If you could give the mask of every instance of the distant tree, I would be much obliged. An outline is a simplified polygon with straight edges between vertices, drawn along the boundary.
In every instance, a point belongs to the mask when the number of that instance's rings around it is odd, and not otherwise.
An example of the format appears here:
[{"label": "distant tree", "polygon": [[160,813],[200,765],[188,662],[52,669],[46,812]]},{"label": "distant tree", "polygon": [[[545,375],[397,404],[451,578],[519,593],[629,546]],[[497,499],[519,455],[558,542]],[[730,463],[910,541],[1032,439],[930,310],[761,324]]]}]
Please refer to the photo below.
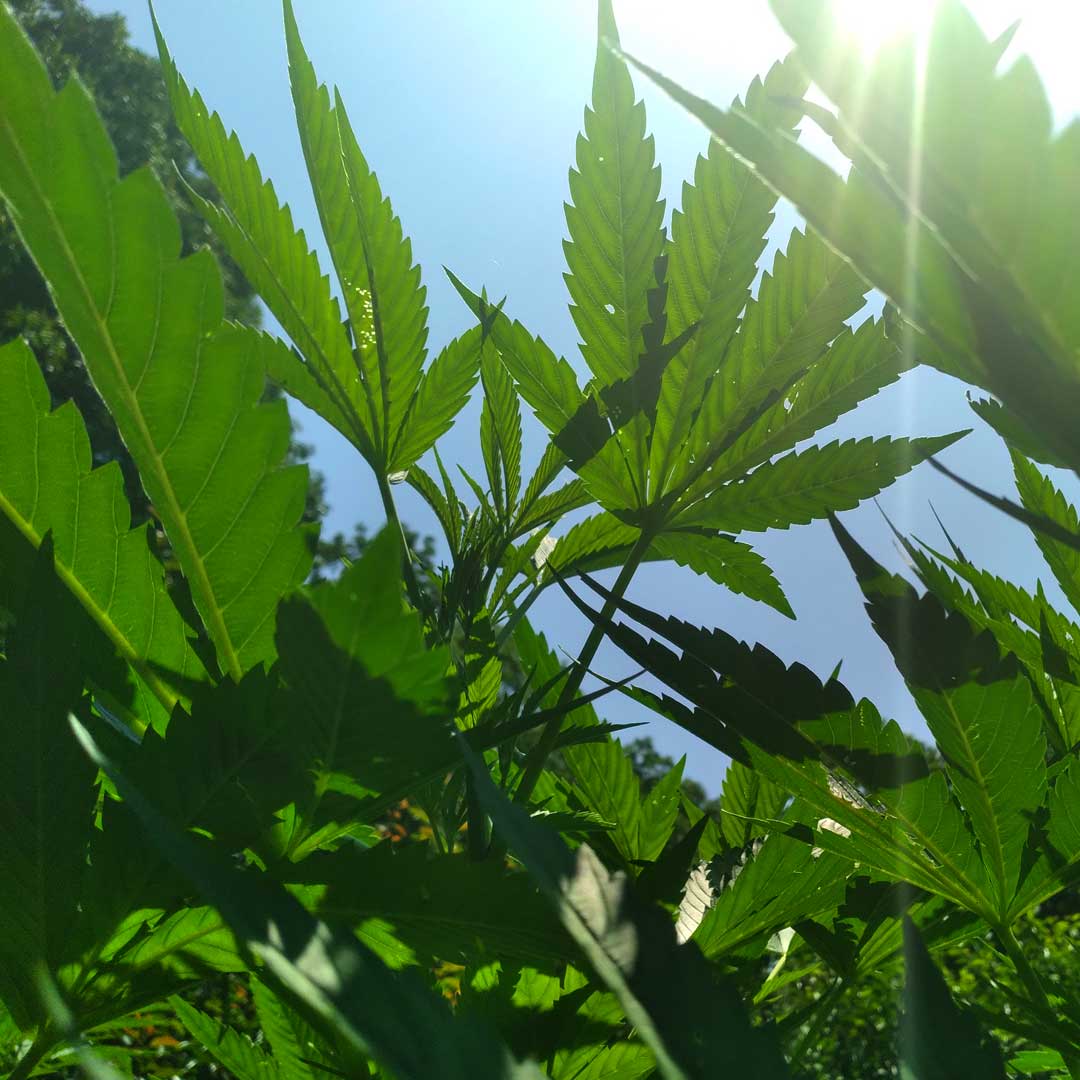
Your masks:
[{"label": "distant tree", "polygon": [[[642,785],[643,792],[647,793],[676,763],[671,756],[661,753],[655,746],[650,736],[643,736],[624,743],[624,749],[637,776]],[[708,813],[718,814],[719,800],[710,800],[704,786],[694,779],[684,778],[682,782],[682,789],[689,799],[698,807]]]}]

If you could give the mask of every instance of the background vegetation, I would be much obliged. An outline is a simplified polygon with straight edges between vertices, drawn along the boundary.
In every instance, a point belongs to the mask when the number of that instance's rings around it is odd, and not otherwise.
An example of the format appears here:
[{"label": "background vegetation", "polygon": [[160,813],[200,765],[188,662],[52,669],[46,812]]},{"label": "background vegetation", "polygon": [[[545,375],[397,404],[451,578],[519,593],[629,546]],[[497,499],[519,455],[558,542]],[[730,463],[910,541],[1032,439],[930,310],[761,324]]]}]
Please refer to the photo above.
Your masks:
[{"label": "background vegetation", "polygon": [[[1025,62],[999,72],[1006,39],[988,41],[961,5],[943,1],[927,34],[860,53],[827,3],[772,0],[797,50],[723,110],[641,66],[713,133],[667,229],[652,142],[608,1],[601,0],[594,86],[570,176],[566,279],[589,382],[485,292],[449,275],[477,324],[429,356],[425,290],[408,241],[360,147],[340,97],[317,82],[288,0],[283,8],[296,122],[338,289],[336,293],[254,159],[185,82],[159,33],[160,66],[127,47],[122,25],[66,1],[0,7],[0,165],[9,343],[0,347],[0,739],[5,749],[0,804],[0,1042],[13,1078],[84,1070],[93,1075],[504,1077],[1080,1076],[1075,893],[1080,855],[1080,540],[1077,515],[1042,466],[1076,469],[1078,126],[1052,134],[1039,78]],[[951,536],[941,552],[898,532],[914,581],[887,573],[836,517],[964,435],[824,442],[815,435],[918,363],[930,363],[988,393],[971,406],[1010,446],[1019,503],[964,485],[1030,528],[1072,611],[979,570]],[[668,559],[794,618],[781,583],[747,538],[826,518],[935,742],[924,748],[843,686],[733,636],[630,603],[625,590],[642,562]],[[302,401],[342,432],[380,495],[389,526],[374,539],[318,541],[319,494],[292,439],[283,393]],[[710,802],[676,763],[592,710],[595,698],[633,699],[732,757],[720,799]],[[528,622],[530,605],[552,587],[594,627],[570,664]],[[482,478],[446,469],[437,445],[472,392],[481,395]],[[406,482],[430,504],[444,535],[444,564],[399,521],[394,489]],[[606,637],[646,673],[583,696],[581,683]],[[820,124],[853,165],[841,179],[792,138],[803,115]],[[779,194],[807,218],[754,287]],[[524,467],[522,402],[550,436],[540,460]],[[850,327],[872,286],[887,296],[884,316]],[[288,338],[258,329],[257,294]],[[833,107],[803,100],[812,78]]]}]

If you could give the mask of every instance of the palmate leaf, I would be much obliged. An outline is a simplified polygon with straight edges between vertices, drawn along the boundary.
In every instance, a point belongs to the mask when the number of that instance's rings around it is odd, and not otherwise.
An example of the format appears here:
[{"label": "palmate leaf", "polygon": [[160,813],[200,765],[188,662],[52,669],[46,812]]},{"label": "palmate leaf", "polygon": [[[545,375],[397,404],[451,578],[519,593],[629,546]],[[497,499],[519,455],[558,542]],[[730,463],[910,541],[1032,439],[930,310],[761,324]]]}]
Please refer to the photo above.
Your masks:
[{"label": "palmate leaf", "polygon": [[[512,322],[500,307],[494,307],[448,271],[452,283],[494,343],[522,398],[532,407],[536,416],[553,436],[542,473],[549,483],[548,470],[567,464],[576,470],[592,497],[607,507],[638,507],[644,494],[637,473],[631,471],[621,440],[640,457],[649,424],[635,406],[627,411],[623,431],[614,435],[598,399],[581,391],[574,370],[564,358],[556,356],[541,338],[535,337],[519,322]],[[624,380],[619,388],[626,390],[631,380]]]},{"label": "palmate leaf", "polygon": [[130,511],[119,469],[115,464],[92,470],[90,444],[81,418],[72,403],[49,412],[49,393],[33,353],[19,340],[0,348],[0,510],[31,545],[39,548],[47,532],[51,534],[56,573],[140,678],[140,691],[131,711],[140,723],[164,724],[179,693],[174,684],[206,676],[187,639],[187,628],[166,592],[161,564],[155,559],[144,529],[130,529]]},{"label": "palmate leaf", "polygon": [[[1018,490],[1025,509],[1049,519],[1074,534],[1080,533],[1080,518],[1060,490],[1019,452],[1013,450],[1012,457]],[[1063,592],[1075,611],[1080,612],[1080,552],[1052,539],[1034,528],[1032,534]]]},{"label": "palmate leaf", "polygon": [[[102,989],[114,980],[123,983],[131,974],[165,965],[180,977],[171,981],[173,985],[200,978],[208,971],[235,972],[245,971],[247,965],[241,956],[235,938],[214,907],[201,906],[183,908],[156,922],[148,919],[149,932],[137,935],[132,943],[110,952],[105,973],[96,973],[90,984],[90,992],[80,1000],[82,1009],[89,1007],[99,1012],[110,1003],[96,999],[103,998]],[[117,1009],[112,1015],[120,1015]]]},{"label": "palmate leaf", "polygon": [[558,357],[540,337],[532,335],[522,323],[512,320],[500,308],[493,308],[448,270],[449,279],[467,305],[484,327],[497,348],[521,395],[547,430],[557,436],[565,430],[585,403],[586,398],[579,386],[573,368],[564,358]]},{"label": "palmate leaf", "polygon": [[[83,953],[80,964],[65,964],[57,980],[82,1030],[114,1024],[135,1010],[141,1010],[217,972],[244,972],[247,966],[234,937],[215,908],[200,906],[181,908],[167,915],[160,910],[146,909],[131,913],[110,940],[96,939],[89,953]],[[90,939],[81,936],[77,939],[83,948]]]},{"label": "palmate leaf", "polygon": [[554,1080],[639,1080],[651,1074],[655,1067],[655,1060],[648,1048],[640,1044],[629,1042],[618,1042],[613,1045],[605,1046],[582,1067],[579,1059],[575,1056],[567,1067],[573,1071],[557,1071],[552,1074]]},{"label": "palmate leaf", "polygon": [[[149,730],[138,745],[118,743],[112,754],[125,768],[154,790],[157,804],[180,826],[204,829],[235,850],[260,849],[267,858],[274,853],[268,836],[275,823],[274,812],[307,792],[310,784],[290,739],[289,727],[293,720],[275,696],[275,681],[256,669],[237,684],[229,682],[195,693],[188,711],[176,710],[163,737]],[[107,798],[102,808],[103,829],[94,835],[87,891],[83,904],[89,922],[99,936],[112,932],[132,910],[168,904],[178,898],[169,891],[174,886],[165,857],[142,849],[140,826],[122,804]]]},{"label": "palmate leaf", "polygon": [[[566,463],[566,456],[554,443],[549,441],[527,485],[520,502],[518,533],[524,532],[529,527],[525,524],[529,519],[533,509],[544,494],[561,473]],[[576,483],[574,490],[581,492],[583,496],[582,506],[589,501],[583,485],[578,482],[570,481],[571,485]]]},{"label": "palmate leaf", "polygon": [[790,133],[746,114],[742,109],[723,110],[685,90],[682,86],[636,59],[633,64],[707,126],[712,134],[749,164],[774,191],[791,199],[809,223],[857,265],[859,271],[897,303],[910,297],[909,279],[904,252],[914,230],[920,259],[919,296],[938,326],[949,328],[953,336],[963,323],[962,306],[946,257],[935,244],[935,238],[916,223],[908,227],[886,191],[868,182],[854,169],[846,184],[830,167],[791,138]]},{"label": "palmate leaf", "polygon": [[688,439],[686,465],[673,473],[668,488],[677,489],[690,479],[698,479],[715,459],[726,438],[754,414],[770,396],[785,389],[793,379],[818,360],[828,344],[842,332],[845,322],[862,307],[866,287],[853,268],[813,235],[794,231],[785,252],[777,252],[772,275],[766,273],[756,298],[750,301],[718,372],[706,390]]},{"label": "palmate leaf", "polygon": [[[700,321],[694,337],[673,359],[663,374],[650,450],[650,473],[655,490],[664,490],[708,382],[719,365],[748,300],[777,197],[746,166],[713,140],[706,155],[697,158],[693,184],[683,183],[681,209],[673,210],[669,254],[667,309],[667,335],[672,340]],[[755,78],[747,93],[747,109],[765,112],[780,122],[784,114],[794,124],[795,114],[778,103],[778,99],[802,98],[807,84],[791,62],[774,65],[763,84]]]},{"label": "palmate leaf", "polygon": [[433,511],[442,529],[452,556],[456,559],[460,552],[461,546],[464,509],[454,493],[442,491],[428,473],[418,465],[409,470],[407,481],[421,496]]},{"label": "palmate leaf", "polygon": [[681,788],[685,759],[685,755],[656,782],[652,790],[641,800],[638,849],[638,859],[653,862],[659,858],[674,830],[681,802]]},{"label": "palmate leaf", "polygon": [[[1014,292],[1039,312],[1045,325],[1041,337],[1076,346],[1080,324],[1069,300],[1078,279],[1067,255],[1080,233],[1073,219],[1078,197],[1072,182],[1080,156],[1077,127],[1055,134],[1047,95],[1029,59],[1023,57],[1001,72],[998,65],[1011,35],[989,40],[960,0],[949,0],[937,8],[924,45],[909,34],[901,36],[872,58],[857,52],[848,41],[837,47],[835,28],[841,13],[824,0],[803,4],[789,0],[773,0],[773,9],[798,46],[799,61],[839,108],[840,131],[874,156],[888,180],[903,192],[914,184],[911,161],[932,163],[918,183],[924,212],[981,278],[992,261],[996,273],[986,278],[1004,298]],[[861,111],[860,94],[865,92],[890,106],[872,121]],[[915,63],[922,67],[923,90],[915,92],[909,77]],[[921,114],[920,135],[913,135],[912,116]],[[864,84],[858,93],[852,89],[853,72]]]},{"label": "palmate leaf", "polygon": [[1075,876],[1075,867],[1080,858],[1080,766],[1074,761],[1056,778],[1048,801],[1049,813],[1047,836],[1053,854],[1051,860],[1054,871],[1059,880]]},{"label": "palmate leaf", "polygon": [[677,945],[671,919],[658,908],[641,905],[631,894],[624,874],[610,874],[589,847],[582,844],[573,855],[557,835],[536,822],[497,789],[482,764],[465,746],[464,753],[480,798],[493,823],[558,912],[563,924],[585,954],[599,979],[613,991],[638,1036],[655,1053],[658,1075],[674,1080],[722,1075],[729,1070],[762,1077],[785,1077],[787,1073],[781,1053],[766,1031],[751,1026],[732,984],[718,981],[693,944]]},{"label": "palmate leaf", "polygon": [[923,460],[941,451],[965,433],[961,432],[938,437],[913,439],[866,438],[811,447],[760,466],[742,481],[721,486],[706,497],[682,510],[675,519],[676,525],[709,527],[736,532],[786,528],[793,524],[805,524],[839,510],[851,509],[864,499],[871,497]]},{"label": "palmate leaf", "polygon": [[162,521],[224,671],[234,676],[273,656],[271,615],[280,596],[305,577],[312,557],[298,525],[305,497],[305,470],[279,468],[287,447],[290,427],[284,405],[261,405],[268,338],[252,330],[222,323],[223,293],[219,270],[207,251],[180,260],[180,228],[159,184],[146,169],[118,179],[116,157],[87,93],[76,79],[54,94],[44,67],[7,9],[0,16],[0,34],[6,59],[0,81],[0,186],[22,239],[50,285],[58,309],[139,470],[144,487]]},{"label": "palmate leaf", "polygon": [[[1046,712],[1045,729],[1052,749],[1059,754],[1080,739],[1080,695],[1074,682],[1078,662],[1072,643],[1080,640],[1080,628],[1049,606],[1041,589],[1034,596],[1013,584],[975,567],[960,555],[952,559],[924,544],[920,548],[903,537],[901,541],[921,581],[947,609],[960,612],[974,628],[989,630],[1002,648],[1012,652],[1027,670],[1029,679]],[[973,589],[973,595],[945,571],[945,566]]]},{"label": "palmate leaf", "polygon": [[[958,0],[937,5],[926,35],[901,35],[868,57],[844,33],[842,9],[824,0],[807,3],[778,0],[772,6],[797,44],[799,62],[840,108],[838,117],[822,116],[840,149],[856,161],[848,183],[782,133],[737,113],[717,109],[653,72],[648,73],[706,123],[713,132],[743,157],[878,288],[900,305],[925,334],[916,347],[936,365],[993,392],[1057,458],[1075,464],[1080,458],[1074,420],[1080,395],[1073,356],[1079,335],[1074,307],[1075,277],[1068,255],[1076,247],[1076,171],[1080,162],[1080,124],[1055,135],[1044,89],[1026,58],[1002,74],[997,71],[1008,38],[990,41]],[[867,111],[866,99],[883,104]]]},{"label": "palmate leaf", "polygon": [[1034,461],[1057,468],[1069,468],[1068,464],[1055,454],[1014,415],[991,398],[975,398],[969,393],[968,402],[973,411],[1014,449]]},{"label": "palmate leaf", "polygon": [[916,923],[928,947],[936,949],[963,942],[986,929],[984,923],[939,897],[928,897],[906,885],[852,877],[845,899],[835,911],[798,925],[799,934],[833,971],[846,978],[861,978],[887,969],[903,958],[903,919],[908,916]]},{"label": "palmate leaf", "polygon": [[520,536],[540,526],[553,522],[567,513],[587,505],[592,501],[587,488],[581,480],[574,479],[554,490],[530,499],[528,493],[523,500],[514,529],[515,536]]},{"label": "palmate leaf", "polygon": [[867,609],[875,629],[888,646],[944,757],[950,780],[971,821],[999,916],[1006,913],[1020,882],[1021,860],[1035,812],[1042,804],[1046,790],[1045,745],[1041,714],[1021,666],[1011,654],[1003,656],[990,633],[978,633],[960,613],[947,614],[931,594],[919,599],[905,580],[885,572],[833,518],[833,528],[867,599]]},{"label": "palmate leaf", "polygon": [[1046,835],[1040,846],[1040,854],[1014,901],[1011,913],[1016,916],[1057,894],[1062,888],[1077,881],[1080,856],[1080,769],[1073,758],[1052,780],[1047,801]]},{"label": "palmate leaf", "polygon": [[575,786],[588,810],[613,823],[610,835],[615,847],[628,865],[641,856],[641,800],[640,783],[620,743],[610,737],[601,742],[592,742],[564,747],[563,754],[574,775]]},{"label": "palmate leaf", "polygon": [[[685,530],[663,533],[652,542],[642,561],[670,560],[689,568],[736,592],[768,604],[789,617],[794,616],[786,597],[771,570],[760,556],[749,546],[711,529],[692,527]],[[560,575],[578,574],[620,565],[638,537],[639,530],[622,522],[612,514],[602,513],[585,519],[571,527],[562,538],[556,538],[542,564]]]},{"label": "palmate leaf", "polygon": [[613,515],[603,512],[586,518],[570,527],[564,536],[557,539],[554,546],[547,555],[544,564],[550,563],[555,570],[564,575],[576,569],[596,569],[618,564],[640,535],[640,530],[624,523]]},{"label": "palmate leaf", "polygon": [[664,203],[659,197],[660,169],[654,163],[654,140],[645,134],[645,108],[636,98],[625,62],[612,53],[603,40],[619,42],[610,0],[599,0],[598,41],[591,106],[585,110],[585,132],[577,137],[576,169],[570,172],[571,203],[565,207],[570,240],[563,244],[569,270],[566,281],[572,300],[571,311],[582,339],[582,355],[601,386],[634,374],[643,345],[641,331],[648,321],[647,294],[654,282],[654,263],[662,250]]},{"label": "palmate leaf", "polygon": [[325,86],[320,86],[301,41],[291,3],[286,0],[283,5],[293,99],[307,167],[318,210],[350,318],[354,350],[362,375],[375,447],[380,461],[389,461],[402,420],[421,379],[427,334],[426,290],[421,286],[419,267],[413,265],[410,244],[363,155],[337,92],[333,106]]},{"label": "palmate leaf", "polygon": [[[156,846],[221,913],[243,947],[263,963],[259,975],[317,1026],[334,1034],[351,1068],[373,1056],[402,1079],[422,1080],[434,1075],[473,1080],[533,1080],[540,1075],[534,1067],[519,1065],[486,1029],[463,1018],[453,1018],[444,1003],[408,973],[393,972],[350,934],[332,929],[306,912],[294,898],[263,876],[238,871],[223,852],[197,847],[193,839],[165,817],[99,748],[81,725],[72,722],[91,763],[105,771]],[[415,1039],[416,1029],[425,1031],[425,1039]]]},{"label": "palmate leaf", "polygon": [[76,707],[83,692],[83,673],[97,658],[80,612],[54,570],[51,542],[46,539],[36,557],[25,608],[18,613],[14,630],[9,630],[5,657],[0,660],[0,741],[5,748],[5,780],[0,789],[0,869],[5,884],[0,893],[0,919],[6,929],[0,937],[0,997],[21,1029],[30,1029],[42,1016],[35,974],[40,965],[52,971],[69,958],[96,798],[93,766],[85,759],[67,729],[67,713]]},{"label": "palmate leaf", "polygon": [[292,89],[298,126],[318,210],[350,317],[354,352],[362,377],[375,447],[375,467],[391,473],[407,469],[451,423],[465,403],[476,376],[480,352],[469,349],[443,351],[439,368],[424,374],[427,334],[426,290],[420,283],[420,267],[413,265],[411,245],[362,152],[337,91],[332,106],[326,87],[319,85],[300,38],[291,2],[285,0],[284,11]]},{"label": "palmate leaf", "polygon": [[[640,783],[620,743],[609,736],[600,741],[565,746],[561,753],[573,775],[576,793],[582,800],[586,809],[613,823],[610,837],[619,855],[628,866],[641,856],[641,835],[642,815]],[[521,659],[536,685],[549,687],[538,704],[552,708],[557,702],[561,685],[559,674],[562,667],[543,634],[535,631],[524,618],[516,627],[514,639]],[[584,705],[567,719],[566,725],[592,727],[600,723],[591,705]]]},{"label": "palmate leaf", "polygon": [[271,181],[264,180],[254,156],[246,156],[235,133],[228,134],[219,116],[209,110],[198,93],[190,90],[178,71],[155,20],[158,49],[175,120],[226,203],[227,210],[191,192],[196,206],[299,350],[299,355],[278,352],[268,372],[295,397],[324,417],[362,452],[372,452],[373,434],[368,423],[369,410],[338,305],[302,230],[295,230],[289,208],[279,203]]}]

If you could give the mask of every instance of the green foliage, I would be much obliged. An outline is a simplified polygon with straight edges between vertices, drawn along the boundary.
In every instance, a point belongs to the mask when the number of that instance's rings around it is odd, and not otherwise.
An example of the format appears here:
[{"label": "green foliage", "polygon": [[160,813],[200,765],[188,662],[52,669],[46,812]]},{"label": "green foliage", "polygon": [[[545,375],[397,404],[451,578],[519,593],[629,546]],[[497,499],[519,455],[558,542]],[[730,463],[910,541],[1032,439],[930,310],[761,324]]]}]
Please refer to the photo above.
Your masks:
[{"label": "green foliage", "polygon": [[[199,171],[190,148],[174,123],[157,60],[131,46],[122,16],[93,14],[81,0],[16,0],[9,7],[35,45],[54,81],[65,82],[76,73],[89,89],[116,150],[121,175],[151,162],[178,216],[185,255],[208,242],[221,260],[227,316],[257,325],[259,313],[252,290],[235,265],[215,243],[209,228],[185,196],[185,184],[209,198],[213,187]],[[142,521],[148,509],[136,469],[104,404],[95,392],[81,355],[68,338],[45,283],[20,240],[5,209],[0,212],[0,340],[22,335],[31,344],[47,382],[54,405],[73,399],[87,424],[95,465],[114,460],[120,464],[137,519]]]},{"label": "green foliage", "polygon": [[[210,228],[280,322],[288,341],[224,319],[223,280],[209,251],[184,255],[176,215],[150,169],[121,173],[88,91],[76,80],[57,91],[7,7],[0,8],[0,195],[137,467],[176,564],[131,519],[117,464],[96,466],[75,406],[57,408],[25,343],[0,348],[0,736],[4,750],[0,813],[0,1039],[14,1074],[150,1069],[148,1048],[119,1038],[154,1018],[198,1045],[175,1042],[170,1068],[221,1068],[238,1077],[795,1077],[863,1063],[839,1045],[865,1038],[880,1076],[1080,1074],[1080,1002],[1065,934],[1057,967],[1032,942],[1080,881],[1080,616],[974,567],[946,533],[951,555],[897,534],[924,591],[885,571],[836,518],[958,437],[825,442],[819,432],[923,358],[992,391],[1002,402],[974,405],[1011,446],[1025,520],[1069,603],[1080,598],[1076,511],[1034,463],[1076,462],[1068,409],[1073,309],[1054,289],[1076,273],[1065,241],[1034,259],[1002,196],[1040,180],[1061,212],[1072,136],[1022,129],[1039,106],[1030,74],[990,75],[1003,43],[985,43],[957,6],[945,2],[932,41],[927,219],[903,218],[905,95],[883,95],[897,114],[868,126],[826,44],[885,90],[902,78],[905,44],[864,62],[823,38],[820,5],[774,4],[798,48],[726,112],[676,91],[739,156],[712,140],[666,229],[654,151],[607,0],[601,0],[593,91],[570,180],[566,279],[589,381],[487,296],[450,277],[478,323],[428,359],[426,294],[408,242],[336,93],[319,84],[286,0],[285,33],[298,132],[342,303],[255,160],[183,80],[157,33],[171,108],[215,188],[190,193]],[[700,628],[625,598],[640,563],[667,559],[795,617],[773,570],[739,536],[828,518],[883,638],[936,743],[925,749],[842,685],[719,628]],[[262,401],[267,377],[338,427],[374,474],[389,526],[326,579],[307,580],[315,539],[304,531],[304,471],[289,467],[285,404]],[[644,739],[624,748],[592,702],[630,697],[733,758],[713,804]],[[553,584],[592,622],[587,640],[570,666],[527,621],[529,606]],[[482,477],[451,478],[436,445],[479,382]],[[443,531],[447,562],[437,568],[397,519],[393,486],[406,481],[429,503]],[[830,179],[791,137],[800,116],[815,117],[855,159],[850,180]],[[816,232],[796,232],[753,290],[777,189],[793,197]],[[582,681],[606,638],[647,673],[582,695]],[[872,1000],[874,1036],[842,1037],[844,1002]],[[898,306],[852,330],[869,283],[883,287]],[[523,401],[549,436],[538,462],[526,463]],[[910,228],[927,232],[910,289],[899,277]],[[990,94],[1001,129],[970,120],[970,86]],[[978,947],[992,958],[988,989],[956,962]],[[242,1013],[213,1005],[221,978],[254,1004]],[[838,116],[801,100],[812,77],[837,102]],[[971,185],[973,214],[963,214],[944,183]],[[1061,392],[1041,425],[1031,389]],[[1004,138],[1022,134],[1027,159],[1004,162]],[[902,1010],[882,999],[904,971]]]}]

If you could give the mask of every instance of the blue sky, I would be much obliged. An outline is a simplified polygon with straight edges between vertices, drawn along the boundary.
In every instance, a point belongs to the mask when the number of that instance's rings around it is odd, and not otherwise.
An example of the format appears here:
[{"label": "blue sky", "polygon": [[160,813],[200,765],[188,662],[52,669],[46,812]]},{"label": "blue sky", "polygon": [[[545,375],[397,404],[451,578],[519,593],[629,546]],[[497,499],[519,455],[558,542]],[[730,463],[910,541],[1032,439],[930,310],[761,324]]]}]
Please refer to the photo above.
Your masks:
[{"label": "blue sky", "polygon": [[[471,285],[508,298],[506,308],[584,372],[562,278],[567,173],[589,91],[595,47],[595,9],[588,0],[443,0],[408,4],[350,0],[294,0],[302,35],[321,80],[339,86],[361,144],[412,241],[428,290],[432,349],[469,327],[472,319],[441,273],[445,264]],[[631,587],[632,599],[699,624],[718,626],[825,674],[842,658],[844,682],[918,735],[926,731],[883,646],[868,625],[854,581],[826,525],[816,525],[744,537],[771,562],[799,618],[794,622],[673,565],[645,566]],[[182,72],[240,136],[329,268],[295,128],[279,7],[273,0],[158,0],[157,15]],[[788,43],[762,0],[729,5],[698,0],[615,0],[625,48],[713,101],[726,103],[787,50]],[[913,372],[819,437],[819,441],[873,434],[934,434],[965,427],[977,428],[943,457],[953,469],[996,492],[1012,490],[1007,452],[966,406],[963,385],[927,370]],[[939,543],[930,500],[969,558],[1028,587],[1049,574],[1024,531],[923,466],[882,494],[880,505],[903,531]],[[1062,43],[1080,37],[1080,14],[1053,0],[983,0],[975,9],[989,31],[997,33],[1021,12],[1025,19],[1013,48],[1031,54],[1044,77],[1059,124],[1080,113],[1080,88]],[[371,473],[348,444],[313,415],[294,405],[304,439],[316,446],[314,464],[326,474],[332,506],[326,528],[348,530],[357,520],[377,529],[383,517]],[[707,141],[703,128],[639,78],[670,210]],[[718,791],[725,758],[687,734],[657,721],[648,729],[661,749],[688,757],[687,773]],[[534,621],[558,647],[574,653],[588,628],[553,591],[534,607]],[[481,475],[478,441],[479,401],[473,401],[440,445],[444,458]],[[885,522],[871,503],[843,516],[846,524],[882,562],[901,568]],[[88,0],[94,10],[124,12],[136,45],[153,50],[148,10],[142,0]],[[403,490],[401,514],[414,527],[438,536],[437,525],[420,500]],[[799,221],[789,209],[780,209],[765,264]],[[614,648],[603,648],[595,669],[617,678],[630,667]],[[538,424],[527,416],[526,469],[544,447]],[[614,720],[641,720],[642,714],[620,702],[603,710]],[[1075,479],[1056,477],[1076,499]],[[1064,605],[1051,580],[1047,591]]]}]

